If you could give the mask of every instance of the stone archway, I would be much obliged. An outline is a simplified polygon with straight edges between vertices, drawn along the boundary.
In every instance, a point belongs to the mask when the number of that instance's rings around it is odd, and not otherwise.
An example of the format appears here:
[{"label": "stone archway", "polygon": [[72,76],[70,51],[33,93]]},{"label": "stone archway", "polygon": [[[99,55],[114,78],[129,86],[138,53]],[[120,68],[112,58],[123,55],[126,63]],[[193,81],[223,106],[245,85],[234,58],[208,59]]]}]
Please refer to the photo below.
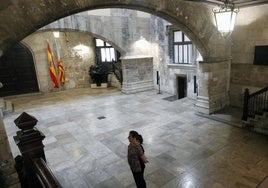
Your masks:
[{"label": "stone archway", "polygon": [[[131,1],[123,0],[98,0],[100,1],[70,0],[60,1],[54,0],[47,2],[30,3],[20,0],[15,4],[11,4],[4,10],[0,11],[1,14],[8,19],[1,19],[1,25],[0,36],[2,40],[0,44],[0,49],[4,50],[17,41],[19,41],[26,36],[43,26],[53,21],[71,14],[83,11],[84,10],[88,10],[100,8],[114,8],[112,7],[134,9],[148,12],[164,18],[180,27],[191,39],[196,45],[202,55],[206,59],[211,59],[211,57],[225,56],[227,55],[214,49],[214,47],[218,39],[218,35],[213,22],[213,17],[210,8],[203,4],[198,4],[190,2],[168,0],[164,1],[154,0],[147,0],[143,1],[135,0]],[[12,14],[9,14],[11,9]]]},{"label": "stone archway", "polygon": [[39,92],[34,62],[32,54],[28,48],[22,43],[17,43],[19,44],[14,45],[10,51],[0,58],[0,79],[3,86],[0,90],[0,95],[1,97],[5,96],[21,94]]},{"label": "stone archway", "polygon": [[[199,80],[199,98],[200,104],[206,108],[209,113],[221,108],[228,103],[229,77],[227,76],[222,77],[221,75],[227,75],[230,68],[230,38],[225,39],[217,32],[213,18],[213,14],[210,6],[206,4],[183,1],[165,0],[167,1],[151,0],[134,0],[130,1],[126,0],[101,0],[97,1],[83,0],[52,0],[48,2],[30,2],[19,0],[14,3],[12,3],[6,8],[0,11],[2,18],[0,21],[0,54],[2,54],[13,44],[21,40],[25,37],[42,27],[60,18],[77,13],[82,11],[103,8],[122,8],[133,9],[147,12],[158,16],[165,19],[181,28],[195,44],[203,57],[204,61],[199,66],[198,76]],[[224,66],[220,73],[215,72],[220,66]],[[218,83],[212,82],[211,79],[220,81]]]}]

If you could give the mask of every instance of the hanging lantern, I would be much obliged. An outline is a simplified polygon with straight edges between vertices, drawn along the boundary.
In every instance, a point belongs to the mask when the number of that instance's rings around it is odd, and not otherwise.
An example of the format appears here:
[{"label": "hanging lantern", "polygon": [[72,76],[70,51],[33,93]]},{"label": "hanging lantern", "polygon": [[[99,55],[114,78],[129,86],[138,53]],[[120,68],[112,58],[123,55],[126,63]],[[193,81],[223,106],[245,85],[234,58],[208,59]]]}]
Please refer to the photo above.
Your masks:
[{"label": "hanging lantern", "polygon": [[213,9],[213,11],[215,18],[216,23],[218,30],[219,31],[223,34],[229,33],[233,31],[236,17],[238,12],[238,9],[232,8],[230,8],[226,6],[223,6],[225,7],[218,8]]}]

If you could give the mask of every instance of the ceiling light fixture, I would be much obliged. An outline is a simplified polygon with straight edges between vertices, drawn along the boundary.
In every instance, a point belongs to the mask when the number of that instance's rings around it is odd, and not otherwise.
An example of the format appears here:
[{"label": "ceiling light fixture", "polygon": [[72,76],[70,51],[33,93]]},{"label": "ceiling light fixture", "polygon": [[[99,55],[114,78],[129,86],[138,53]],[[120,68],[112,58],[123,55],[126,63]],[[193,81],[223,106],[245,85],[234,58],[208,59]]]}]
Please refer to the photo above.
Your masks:
[{"label": "ceiling light fixture", "polygon": [[226,36],[227,35],[233,31],[236,17],[239,10],[238,8],[235,8],[233,3],[228,0],[226,0],[224,4],[224,5],[221,6],[213,9],[213,11],[215,18],[216,23],[218,30],[219,31],[220,31],[222,35]]}]

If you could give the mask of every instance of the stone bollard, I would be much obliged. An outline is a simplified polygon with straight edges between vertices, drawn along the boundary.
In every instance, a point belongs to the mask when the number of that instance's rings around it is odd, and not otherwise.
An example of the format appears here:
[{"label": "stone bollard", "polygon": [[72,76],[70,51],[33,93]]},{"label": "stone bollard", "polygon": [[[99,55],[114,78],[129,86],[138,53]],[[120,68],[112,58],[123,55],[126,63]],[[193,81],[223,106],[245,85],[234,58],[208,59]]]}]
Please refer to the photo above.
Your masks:
[{"label": "stone bollard", "polygon": [[23,161],[23,171],[25,172],[27,180],[29,187],[40,187],[40,182],[39,184],[38,178],[35,172],[35,168],[34,166],[33,159],[38,158],[43,158],[46,162],[44,150],[44,146],[42,142],[45,137],[39,130],[34,127],[36,124],[38,120],[34,117],[24,112],[19,116],[19,117],[14,120],[14,122],[19,129],[21,129],[22,130],[17,132],[16,136],[13,137],[22,155]]}]

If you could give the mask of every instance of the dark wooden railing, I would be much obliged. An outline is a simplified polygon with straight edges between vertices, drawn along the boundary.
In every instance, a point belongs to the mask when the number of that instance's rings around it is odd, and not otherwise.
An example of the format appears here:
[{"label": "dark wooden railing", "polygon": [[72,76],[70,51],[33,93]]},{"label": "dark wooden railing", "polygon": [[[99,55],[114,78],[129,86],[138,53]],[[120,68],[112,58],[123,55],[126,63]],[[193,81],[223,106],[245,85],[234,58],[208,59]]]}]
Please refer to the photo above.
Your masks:
[{"label": "dark wooden railing", "polygon": [[249,89],[245,89],[244,96],[243,115],[242,120],[247,121],[248,117],[250,117],[254,118],[256,114],[258,115],[262,115],[264,111],[268,111],[268,87],[266,87],[252,94],[249,94]]},{"label": "dark wooden railing", "polygon": [[42,142],[45,137],[38,129],[34,128],[38,120],[34,117],[24,112],[18,117],[14,121],[17,127],[22,131],[18,131],[16,136],[13,137],[22,155],[18,155],[15,159],[15,168],[18,174],[19,179],[21,184],[21,188],[61,188],[61,185],[60,185],[50,169],[47,165],[44,150],[44,146]]},{"label": "dark wooden railing", "polygon": [[60,188],[61,186],[54,175],[53,174],[50,169],[47,165],[43,158],[34,158],[33,161],[35,168],[38,180],[39,180],[43,188]]},{"label": "dark wooden railing", "polygon": [[119,81],[122,85],[123,78],[122,71],[121,62],[114,62],[112,63],[113,71],[113,72],[118,80],[119,80]]}]

